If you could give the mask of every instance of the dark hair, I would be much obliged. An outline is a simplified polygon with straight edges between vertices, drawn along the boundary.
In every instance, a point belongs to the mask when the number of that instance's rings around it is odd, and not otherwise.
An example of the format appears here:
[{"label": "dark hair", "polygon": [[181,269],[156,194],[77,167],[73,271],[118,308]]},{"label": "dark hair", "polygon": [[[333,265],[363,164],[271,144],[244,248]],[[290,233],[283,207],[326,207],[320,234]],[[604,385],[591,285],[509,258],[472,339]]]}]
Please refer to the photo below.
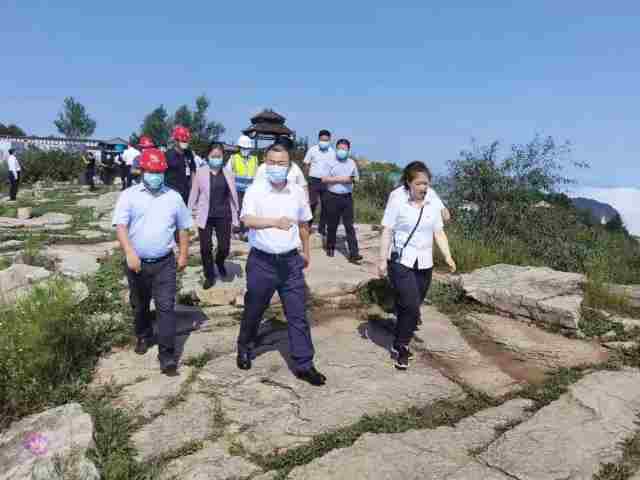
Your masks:
[{"label": "dark hair", "polygon": [[408,164],[403,170],[401,178],[401,182],[405,189],[409,189],[409,184],[414,181],[418,174],[422,173],[427,176],[430,183],[432,179],[432,175],[429,169],[423,162],[419,161],[415,161]]},{"label": "dark hair", "polygon": [[331,137],[331,132],[325,129],[322,130],[321,129],[318,135],[318,139],[319,138],[323,136],[326,136]]},{"label": "dark hair", "polygon": [[281,144],[275,143],[271,145],[265,150],[265,158],[269,152],[282,152],[287,153],[288,157],[289,156],[289,152],[287,148],[283,145]]},{"label": "dark hair", "polygon": [[215,149],[219,149],[222,150],[224,156],[225,151],[224,146],[221,142],[213,141],[215,142],[211,142],[207,151],[207,157],[211,152],[211,151]]},{"label": "dark hair", "polygon": [[343,139],[339,139],[336,143],[336,147],[338,147],[340,145],[347,145],[347,146],[350,150],[351,146],[351,144],[349,140],[347,139],[341,138]]},{"label": "dark hair", "polygon": [[280,145],[284,147],[284,148],[288,150],[292,150],[294,146],[294,141],[293,143],[292,139],[287,136],[282,135],[277,137],[273,144],[274,145]]},{"label": "dark hair", "polygon": [[9,154],[12,155],[15,153],[15,149],[11,148],[8,151]]}]

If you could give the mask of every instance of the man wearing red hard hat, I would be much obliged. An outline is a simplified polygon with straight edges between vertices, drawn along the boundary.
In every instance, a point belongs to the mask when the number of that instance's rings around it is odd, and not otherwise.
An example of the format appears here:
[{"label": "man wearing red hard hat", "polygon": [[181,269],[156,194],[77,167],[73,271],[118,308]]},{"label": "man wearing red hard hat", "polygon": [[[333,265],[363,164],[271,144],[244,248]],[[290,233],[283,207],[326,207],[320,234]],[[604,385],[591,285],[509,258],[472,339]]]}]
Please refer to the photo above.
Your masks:
[{"label": "man wearing red hard hat", "polygon": [[191,186],[191,178],[196,169],[192,153],[188,150],[191,137],[191,132],[185,127],[180,125],[176,125],[172,133],[172,138],[175,142],[175,146],[166,153],[168,168],[166,176],[166,184],[178,192],[182,197],[186,205]]},{"label": "man wearing red hard hat", "polygon": [[[151,345],[153,332],[150,317],[150,302],[152,297],[156,306],[158,355],[161,371],[166,374],[175,374],[178,360],[175,348],[176,327],[175,314],[175,301],[177,285],[177,270],[182,270],[187,266],[189,241],[188,231],[192,226],[192,217],[179,193],[165,185],[165,176],[168,166],[164,153],[154,148],[147,148],[142,153],[139,166],[142,172],[142,183],[128,188],[120,195],[113,216],[113,224],[116,228],[119,242],[126,256],[126,273],[130,290],[130,300],[135,314],[136,354],[145,354]],[[176,232],[179,239],[179,256],[176,261],[174,252]]]}]

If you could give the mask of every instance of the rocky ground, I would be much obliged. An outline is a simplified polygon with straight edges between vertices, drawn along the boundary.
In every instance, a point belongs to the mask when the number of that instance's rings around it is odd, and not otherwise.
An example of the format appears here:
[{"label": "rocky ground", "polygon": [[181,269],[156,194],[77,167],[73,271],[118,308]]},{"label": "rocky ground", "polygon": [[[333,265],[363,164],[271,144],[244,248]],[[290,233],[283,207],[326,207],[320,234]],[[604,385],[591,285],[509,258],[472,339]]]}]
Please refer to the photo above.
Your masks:
[{"label": "rocky ground", "polygon": [[[388,351],[394,318],[369,300],[381,298],[374,279],[379,234],[371,226],[359,225],[358,232],[365,261],[352,266],[342,255],[327,259],[317,236],[313,240],[312,264],[306,275],[317,366],[329,379],[321,389],[299,381],[290,372],[286,328],[276,297],[261,329],[261,346],[253,369],[245,373],[235,367],[235,344],[245,285],[244,270],[248,247],[235,240],[227,267],[231,275],[207,291],[202,290],[198,248],[194,240],[192,264],[180,278],[179,341],[182,362],[177,377],[166,377],[159,372],[155,349],[140,357],[130,348],[114,349],[97,364],[91,390],[104,392],[109,403],[131,418],[130,436],[136,463],[157,466],[151,478],[168,479],[492,479],[496,480],[630,478],[640,462],[632,462],[640,407],[640,370],[625,361],[624,349],[634,349],[639,320],[601,311],[597,320],[608,328],[597,336],[591,335],[583,313],[584,276],[545,269],[498,265],[460,276],[437,275],[428,304],[422,308],[423,324],[413,340],[414,360],[406,373],[395,370]],[[35,218],[0,218],[0,253],[14,264],[0,271],[0,292],[18,298],[39,282],[57,275],[80,281],[99,270],[98,259],[115,249],[109,216],[118,192],[93,195],[76,188],[61,195],[53,210]],[[38,478],[98,478],[100,474],[85,454],[94,444],[91,434],[95,420],[75,402],[19,420],[0,435],[0,480]],[[25,265],[30,239],[24,232],[43,234],[49,240],[40,253],[49,261],[48,268]],[[25,192],[36,210],[39,200],[57,199],[62,186]],[[73,477],[54,472],[54,459],[74,456]],[[640,288],[619,287],[635,306],[640,300]],[[38,445],[47,443],[47,454],[37,455]],[[118,295],[127,298],[124,283]]]}]

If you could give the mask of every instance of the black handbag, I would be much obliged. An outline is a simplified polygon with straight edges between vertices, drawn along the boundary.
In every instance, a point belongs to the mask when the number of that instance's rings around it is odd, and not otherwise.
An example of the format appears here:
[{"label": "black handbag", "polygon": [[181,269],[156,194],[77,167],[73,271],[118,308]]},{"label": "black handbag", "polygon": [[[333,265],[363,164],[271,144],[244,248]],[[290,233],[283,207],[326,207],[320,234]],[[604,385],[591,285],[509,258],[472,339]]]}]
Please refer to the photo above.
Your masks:
[{"label": "black handbag", "polygon": [[[395,250],[395,249],[391,252],[390,259],[391,262],[395,263],[399,262],[402,257],[403,252],[406,247],[410,241],[416,230],[421,220],[422,214],[423,216],[424,204],[421,208],[418,219],[413,229],[404,244],[400,251]],[[395,232],[394,234],[394,247],[395,245]]]}]

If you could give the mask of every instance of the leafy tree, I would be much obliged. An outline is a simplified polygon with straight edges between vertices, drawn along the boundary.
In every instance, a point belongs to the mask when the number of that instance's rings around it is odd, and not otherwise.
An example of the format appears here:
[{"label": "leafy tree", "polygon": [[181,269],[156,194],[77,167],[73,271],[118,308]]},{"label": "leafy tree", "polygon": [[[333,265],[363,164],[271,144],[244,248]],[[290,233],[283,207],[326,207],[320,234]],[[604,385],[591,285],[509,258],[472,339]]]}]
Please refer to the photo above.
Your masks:
[{"label": "leafy tree", "polygon": [[138,145],[140,138],[136,132],[132,132],[130,136],[129,137],[129,141],[128,139],[130,145]]},{"label": "leafy tree", "polygon": [[156,145],[158,146],[167,144],[169,140],[171,128],[167,112],[163,105],[160,105],[144,118],[141,128],[141,135],[146,135],[151,137]]},{"label": "leafy tree", "polygon": [[623,221],[619,213],[616,213],[605,225],[606,230],[613,232],[619,232],[628,233],[625,226]]},{"label": "leafy tree", "polygon": [[10,124],[6,126],[0,123],[0,135],[3,135],[17,137],[23,137],[27,135],[22,129],[14,124]]},{"label": "leafy tree", "polygon": [[96,121],[91,118],[86,111],[85,106],[78,102],[72,97],[68,97],[64,99],[63,111],[59,113],[58,119],[54,121],[54,123],[59,132],[69,138],[90,137],[94,132],[96,128]]}]

